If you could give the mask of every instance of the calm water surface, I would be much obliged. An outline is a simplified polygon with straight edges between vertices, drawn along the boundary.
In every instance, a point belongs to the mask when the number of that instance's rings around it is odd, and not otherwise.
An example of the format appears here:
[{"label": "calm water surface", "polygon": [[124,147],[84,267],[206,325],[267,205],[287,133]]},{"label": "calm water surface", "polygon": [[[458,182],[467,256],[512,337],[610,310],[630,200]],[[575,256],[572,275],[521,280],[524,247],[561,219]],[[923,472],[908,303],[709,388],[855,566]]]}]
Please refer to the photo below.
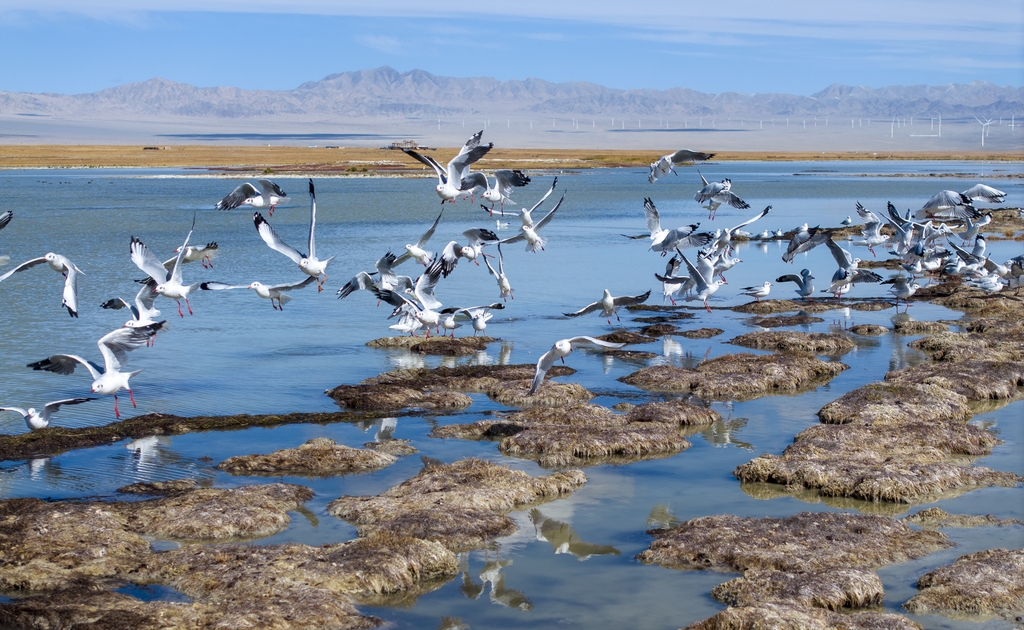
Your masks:
[{"label": "calm water surface", "polygon": [[[440,208],[428,179],[318,179],[317,251],[320,256],[335,254],[324,293],[306,287],[279,313],[249,291],[203,292],[191,300],[195,315],[178,318],[173,301],[157,300],[171,328],[151,347],[134,352],[128,368],[145,370],[132,380],[139,410],[122,398],[122,413],[222,414],[336,410],[323,390],[401,367],[472,363],[532,363],[558,339],[581,334],[600,335],[615,329],[597,315],[571,320],[561,316],[599,298],[605,287],[616,295],[652,292],[651,302],[659,302],[665,259],[647,250],[647,242],[621,238],[644,231],[643,197],[652,196],[668,228],[700,221],[703,229],[734,226],[769,204],[773,211],[749,230],[790,229],[804,222],[832,227],[854,212],[855,201],[880,214],[888,201],[914,210],[935,192],[985,181],[1007,191],[1011,205],[1021,205],[1024,183],[992,177],[1012,173],[1012,165],[940,162],[714,163],[700,167],[709,181],[731,177],[734,191],[752,205],[750,212],[723,207],[713,223],[691,198],[701,183],[695,168],[648,185],[645,170],[603,170],[558,174],[558,195],[567,190],[566,202],[542,233],[550,242],[545,252],[526,253],[521,244],[502,248],[516,297],[490,322],[488,333],[500,339],[483,354],[455,360],[370,349],[364,343],[389,334],[386,310],[366,291],[338,301],[334,290],[386,252],[418,239]],[[808,510],[841,510],[902,516],[921,507],[799,499],[771,487],[743,488],[732,475],[733,468],[762,453],[780,453],[798,432],[814,424],[819,407],[893,369],[925,360],[906,345],[913,337],[863,338],[842,360],[852,367],[827,385],[797,396],[776,396],[743,403],[714,403],[725,421],[690,436],[694,446],[676,456],[620,466],[586,467],[589,483],[570,497],[540,506],[541,516],[570,525],[581,541],[564,554],[538,534],[528,512],[514,513],[521,530],[486,550],[463,555],[465,573],[411,605],[362,608],[402,628],[434,628],[444,616],[457,616],[473,627],[680,627],[723,609],[708,592],[732,574],[675,571],[638,563],[633,557],[648,546],[648,517],[682,520],[715,513],[778,517]],[[248,210],[214,212],[211,205],[241,180],[197,176],[195,171],[92,170],[0,171],[13,221],[0,235],[0,252],[14,264],[53,251],[69,256],[87,274],[80,282],[80,319],[72,320],[60,306],[61,278],[44,266],[21,273],[0,285],[5,301],[0,352],[6,366],[0,405],[38,406],[48,401],[88,394],[88,375],[61,376],[27,369],[24,365],[55,353],[74,353],[99,361],[95,340],[124,322],[127,314],[98,308],[109,297],[133,298],[141,274],[128,258],[129,239],[135,235],[159,255],[170,257],[197,215],[192,243],[220,243],[214,270],[185,266],[185,281],[284,283],[304,278],[292,263],[260,242]],[[321,435],[355,447],[374,438],[378,425],[306,425],[145,439],[41,459],[0,463],[0,497],[116,497],[115,488],[128,483],[194,477],[222,488],[268,480],[225,475],[213,467],[228,456],[291,447]],[[352,539],[356,529],[324,513],[326,503],[343,494],[375,494],[419,472],[420,460],[411,456],[378,473],[325,479],[279,478],[312,487],[317,494],[286,530],[257,544],[291,541],[318,544]],[[400,418],[394,437],[410,439],[423,455],[449,461],[476,455],[538,475],[548,473],[533,462],[501,456],[493,443],[428,438],[436,425],[474,421],[503,406],[475,394],[473,407],[460,414]],[[977,549],[1024,545],[1022,527],[945,530],[958,547],[879,572],[886,586],[886,609],[898,612],[921,574]],[[784,243],[741,245],[742,264],[727,273],[730,282],[713,297],[712,306],[746,303],[738,289],[810,267],[822,289],[836,267],[826,247],[801,256],[792,267],[780,261]],[[687,365],[738,349],[726,341],[754,328],[748,315],[696,310],[681,328],[720,327],[727,332],[708,341],[671,337],[635,349],[655,351],[658,362]],[[577,351],[566,362],[579,371],[571,378],[598,393],[600,405],[658,399],[615,380],[643,365]],[[973,419],[1006,441],[980,464],[1019,473],[1024,469],[1024,407],[1015,402],[979,414]],[[496,285],[485,269],[464,261],[436,290],[445,305],[473,306],[498,300]],[[935,503],[947,511],[1024,518],[1024,494],[1020,487],[981,489]],[[303,250],[309,221],[305,179],[276,179],[294,200],[269,219],[284,240]],[[461,201],[447,209],[430,247],[437,251],[469,227],[496,227],[480,206]],[[814,332],[861,323],[893,324],[894,310],[869,313],[840,309],[822,314],[824,322],[792,329]],[[56,419],[64,426],[101,425],[113,420],[112,400],[102,399],[62,410]],[[516,192],[517,207],[534,203],[556,174],[536,172],[532,185]],[[965,623],[927,615],[913,618],[928,628],[1001,628],[1003,622]],[[915,319],[958,319],[962,313],[918,302],[909,311]],[[991,241],[999,262],[1022,252],[1018,242]],[[4,414],[0,430],[17,433],[27,430],[19,416]],[[883,286],[858,285],[851,296],[887,295]],[[774,287],[772,297],[792,297],[792,283]],[[402,271],[416,274],[414,261]]]}]

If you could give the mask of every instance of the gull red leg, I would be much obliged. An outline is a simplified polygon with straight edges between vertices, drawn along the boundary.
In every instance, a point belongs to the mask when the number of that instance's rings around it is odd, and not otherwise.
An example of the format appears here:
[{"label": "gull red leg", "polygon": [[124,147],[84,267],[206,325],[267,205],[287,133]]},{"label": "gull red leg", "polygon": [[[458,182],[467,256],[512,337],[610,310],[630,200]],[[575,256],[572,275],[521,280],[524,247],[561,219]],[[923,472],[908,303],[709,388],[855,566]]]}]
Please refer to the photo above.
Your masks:
[{"label": "gull red leg", "polygon": [[134,408],[137,408],[136,402],[134,400],[133,394],[132,390],[128,389],[130,400]]},{"label": "gull red leg", "polygon": [[[190,304],[188,298],[186,297],[185,299],[187,308],[190,315],[194,314],[190,306]],[[179,305],[179,310],[180,308],[180,303]]]},{"label": "gull red leg", "polygon": [[119,419],[121,417],[120,416],[118,408],[118,398],[116,394],[114,396],[114,404],[115,418]]},{"label": "gull red leg", "polygon": [[184,316],[180,306],[180,301],[178,301],[176,300],[178,306],[178,310],[179,316],[183,318]]}]

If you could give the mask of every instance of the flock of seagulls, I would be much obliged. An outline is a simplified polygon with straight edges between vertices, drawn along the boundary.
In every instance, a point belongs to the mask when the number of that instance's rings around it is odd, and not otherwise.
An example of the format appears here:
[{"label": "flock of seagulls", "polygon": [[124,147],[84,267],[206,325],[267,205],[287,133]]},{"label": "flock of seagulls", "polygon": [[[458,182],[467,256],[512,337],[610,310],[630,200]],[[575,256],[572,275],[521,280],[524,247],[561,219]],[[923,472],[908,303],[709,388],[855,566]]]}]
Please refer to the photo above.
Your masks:
[{"label": "flock of seagulls", "polygon": [[[435,189],[442,202],[441,212],[417,240],[378,257],[371,271],[359,271],[335,293],[340,300],[364,290],[392,308],[387,319],[398,319],[390,328],[409,335],[451,334],[468,322],[475,337],[514,295],[502,246],[524,242],[527,253],[540,254],[550,244],[540,231],[553,220],[566,198],[566,191],[538,221],[533,215],[556,190],[558,178],[529,209],[507,212],[514,189],[528,187],[532,178],[517,170],[496,170],[494,183],[470,168],[494,146],[481,143],[482,131],[473,135],[444,169],[434,158],[403,148],[408,156],[434,169],[439,179]],[[805,225],[796,228],[781,260],[785,263],[823,243],[828,247],[837,265],[826,292],[839,299],[859,283],[887,283],[898,307],[921,288],[918,277],[939,273],[961,277],[987,293],[1024,285],[1024,254],[999,265],[987,256],[983,230],[992,220],[974,207],[975,202],[1002,203],[1005,193],[980,183],[962,192],[940,191],[915,212],[899,213],[891,203],[881,217],[856,203],[856,211],[864,225],[860,238],[850,242],[877,257],[876,248],[884,248],[900,258],[906,273],[884,280],[833,238],[835,230]],[[93,379],[89,393],[113,396],[115,417],[119,418],[118,393],[125,389],[135,407],[130,379],[141,371],[123,371],[130,352],[153,343],[157,334],[168,327],[154,304],[159,296],[176,301],[179,317],[184,317],[181,300],[190,315],[194,313],[188,296],[196,291],[251,290],[279,311],[292,299],[290,293],[314,284],[323,292],[333,255],[320,259],[315,248],[316,194],[312,178],[308,183],[310,217],[305,253],[286,243],[257,209],[252,216],[257,235],[269,248],[289,258],[303,274],[303,279],[281,284],[184,281],[183,265],[198,261],[208,269],[220,251],[215,241],[202,247],[189,245],[197,217],[173,257],[163,262],[135,235],[129,239],[129,259],[147,276],[132,303],[117,297],[102,303],[104,309],[129,309],[133,319],[97,340],[103,366],[73,354],[55,354],[27,365],[32,369],[68,375],[83,365]],[[651,197],[642,200],[647,233],[626,238],[649,240],[648,251],[669,256],[664,274],[655,273],[667,300],[700,301],[710,313],[709,299],[727,283],[724,273],[742,261],[734,255],[734,237],[749,235],[741,230],[769,214],[771,206],[732,227],[699,232],[699,221],[667,230]],[[429,246],[444,217],[445,204],[468,198],[472,204],[480,188],[487,212],[517,216],[521,225],[516,234],[502,238],[489,228],[471,228],[438,249]],[[437,288],[454,272],[462,258],[484,267],[495,280],[501,301],[471,306],[442,304]],[[215,209],[267,208],[268,215],[290,199],[277,183],[263,179],[241,185],[215,204]],[[73,318],[78,316],[78,279],[85,274],[67,257],[52,252],[21,263],[0,277],[0,281],[43,263],[64,276],[62,305]],[[538,361],[529,393],[535,395],[556,359],[563,361],[581,343],[615,349],[623,346],[583,335],[557,341]],[[731,179],[710,183],[698,170],[702,186],[693,197],[714,218],[722,203],[741,210],[751,206],[733,192]],[[630,296],[614,296],[606,288],[601,299],[563,316],[573,318],[598,311],[610,326],[613,314],[619,321],[618,309],[647,302],[652,291]],[[808,268],[797,274],[786,274],[740,291],[756,301],[768,297],[774,284],[793,282],[799,299],[813,299],[815,277]],[[60,407],[93,401],[93,396],[51,401],[41,409],[0,406],[0,410],[20,413],[32,431],[47,427]],[[652,162],[648,179],[653,184],[680,165],[708,160],[715,154],[682,149]],[[424,268],[420,274],[399,275],[397,268],[412,259]],[[0,231],[12,223],[13,212],[0,213]],[[946,221],[963,221],[965,231],[953,233]],[[778,238],[781,232],[764,231],[761,238]],[[683,250],[696,250],[689,258]]]}]

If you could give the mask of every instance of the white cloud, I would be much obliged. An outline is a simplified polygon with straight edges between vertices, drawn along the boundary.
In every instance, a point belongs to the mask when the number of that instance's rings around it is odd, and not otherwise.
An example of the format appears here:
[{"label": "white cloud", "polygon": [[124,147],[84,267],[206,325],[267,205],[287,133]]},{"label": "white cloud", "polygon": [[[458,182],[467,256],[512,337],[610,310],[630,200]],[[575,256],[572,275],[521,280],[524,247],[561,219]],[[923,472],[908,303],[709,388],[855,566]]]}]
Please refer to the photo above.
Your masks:
[{"label": "white cloud", "polygon": [[405,51],[402,40],[391,36],[363,35],[356,38],[357,42],[371,49],[389,54],[404,55]]}]

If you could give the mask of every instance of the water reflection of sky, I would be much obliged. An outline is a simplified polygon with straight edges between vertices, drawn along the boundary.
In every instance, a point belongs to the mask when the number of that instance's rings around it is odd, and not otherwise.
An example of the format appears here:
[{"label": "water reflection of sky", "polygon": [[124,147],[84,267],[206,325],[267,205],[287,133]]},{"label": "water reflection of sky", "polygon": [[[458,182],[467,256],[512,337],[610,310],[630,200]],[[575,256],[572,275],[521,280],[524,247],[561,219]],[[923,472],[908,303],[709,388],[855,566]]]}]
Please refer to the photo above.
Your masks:
[{"label": "water reflection of sky", "polygon": [[[430,179],[318,179],[317,253],[335,255],[324,294],[299,290],[280,313],[248,291],[202,293],[192,300],[195,316],[178,319],[173,303],[157,301],[171,327],[152,348],[136,351],[127,367],[144,371],[133,379],[139,410],[122,400],[122,413],[168,412],[185,415],[335,410],[324,390],[393,369],[470,364],[533,363],[557,338],[613,331],[599,315],[570,320],[559,315],[598,299],[605,287],[617,295],[652,291],[652,302],[660,301],[664,259],[620,235],[643,232],[642,199],[652,196],[667,227],[700,221],[703,229],[735,225],[769,203],[774,209],[750,230],[790,229],[803,222],[831,227],[853,212],[855,200],[880,213],[890,199],[898,208],[916,208],[941,188],[963,189],[984,180],[1008,192],[1012,205],[1024,198],[1024,182],[984,177],[1009,173],[1013,165],[934,162],[712,163],[699,169],[710,181],[727,177],[753,210],[722,208],[713,223],[692,199],[700,178],[691,167],[650,186],[644,169],[604,170],[558,175],[567,200],[543,233],[550,245],[535,255],[518,245],[502,248],[515,295],[488,325],[488,334],[502,339],[474,357],[444,358],[367,348],[365,341],[390,334],[386,310],[364,291],[339,302],[332,292],[387,251],[416,240],[440,209]],[[474,627],[601,626],[678,627],[720,610],[707,592],[729,576],[642,566],[632,558],[648,545],[647,523],[722,513],[782,516],[805,510],[847,509],[897,514],[918,508],[822,500],[815,496],[780,493],[777,487],[740,487],[731,471],[760,453],[780,453],[799,431],[816,423],[820,406],[888,371],[925,360],[905,344],[915,337],[856,338],[856,348],[839,359],[852,367],[816,390],[737,403],[713,402],[724,421],[687,433],[693,446],[674,457],[587,468],[588,485],[565,499],[513,514],[521,530],[488,549],[464,555],[464,574],[409,607],[364,609],[403,627],[435,627],[442,617],[457,616]],[[33,372],[24,365],[60,351],[99,360],[95,340],[124,321],[126,315],[97,308],[110,297],[135,295],[139,273],[127,256],[130,235],[168,257],[197,215],[194,243],[219,242],[214,270],[186,266],[185,280],[280,283],[302,279],[294,265],[258,241],[249,211],[215,212],[211,207],[237,180],[187,176],[190,172],[92,169],[0,172],[14,220],[0,235],[0,255],[10,255],[13,265],[51,250],[67,255],[82,268],[80,320],[71,320],[60,307],[60,277],[41,266],[0,285],[5,301],[0,352],[7,366],[1,404],[27,406],[87,394],[89,378]],[[267,482],[267,478],[232,476],[214,469],[227,456],[272,450],[322,436],[356,447],[386,431],[415,445],[423,456],[446,461],[477,455],[535,474],[547,474],[533,462],[502,457],[493,443],[429,438],[435,425],[476,421],[503,407],[475,393],[472,407],[458,415],[400,416],[392,423],[301,425],[143,439],[25,461],[0,462],[0,496],[80,497],[108,496],[125,483],[190,477],[219,486]],[[376,494],[419,472],[420,459],[412,455],[377,473],[327,478],[280,477],[313,488],[316,494],[285,532],[260,541],[319,544],[350,539],[356,530],[325,513],[326,503],[343,494]],[[823,289],[836,266],[824,247],[783,265],[783,243],[740,244],[741,263],[710,302],[715,307],[744,303],[738,289],[809,267]],[[657,354],[651,362],[691,367],[705,358],[739,350],[727,340],[752,329],[751,316],[720,310],[708,314],[691,302],[694,318],[675,322],[682,330],[721,327],[725,333],[702,341],[673,336],[636,348]],[[884,571],[888,609],[894,610],[912,594],[907,586],[922,573],[972,550],[1024,544],[1021,528],[949,530],[959,548]],[[601,394],[599,404],[659,399],[615,380],[638,369],[638,362],[579,351],[568,357],[574,380]],[[1005,441],[982,465],[1021,473],[1024,436],[1019,401],[975,416]],[[445,305],[482,305],[498,299],[497,287],[485,269],[464,261],[436,290]],[[1021,488],[988,488],[938,502],[947,511],[1024,518]],[[278,209],[271,222],[284,240],[300,247],[309,221],[304,179],[279,178],[295,204]],[[495,221],[475,205],[461,201],[448,209],[431,245],[436,251],[470,227],[493,227]],[[891,327],[896,313],[837,309],[818,315],[825,321],[791,329],[825,332],[867,322]],[[65,426],[99,425],[113,420],[109,396],[59,412],[57,422]],[[533,202],[550,183],[551,173],[537,172],[530,187],[516,192],[516,207]],[[920,319],[956,319],[961,313],[915,302],[908,316]],[[1019,242],[990,240],[996,261],[1022,253]],[[568,547],[539,535],[539,517],[572,540]],[[24,432],[20,416],[0,417],[2,431]],[[886,295],[884,287],[860,285],[852,297]],[[575,554],[568,550],[580,543],[619,553]],[[920,618],[925,627],[955,627],[948,619]],[[772,297],[791,297],[793,285],[774,286]],[[946,177],[951,173],[979,173],[977,178]],[[481,588],[475,599],[459,589]]]}]

